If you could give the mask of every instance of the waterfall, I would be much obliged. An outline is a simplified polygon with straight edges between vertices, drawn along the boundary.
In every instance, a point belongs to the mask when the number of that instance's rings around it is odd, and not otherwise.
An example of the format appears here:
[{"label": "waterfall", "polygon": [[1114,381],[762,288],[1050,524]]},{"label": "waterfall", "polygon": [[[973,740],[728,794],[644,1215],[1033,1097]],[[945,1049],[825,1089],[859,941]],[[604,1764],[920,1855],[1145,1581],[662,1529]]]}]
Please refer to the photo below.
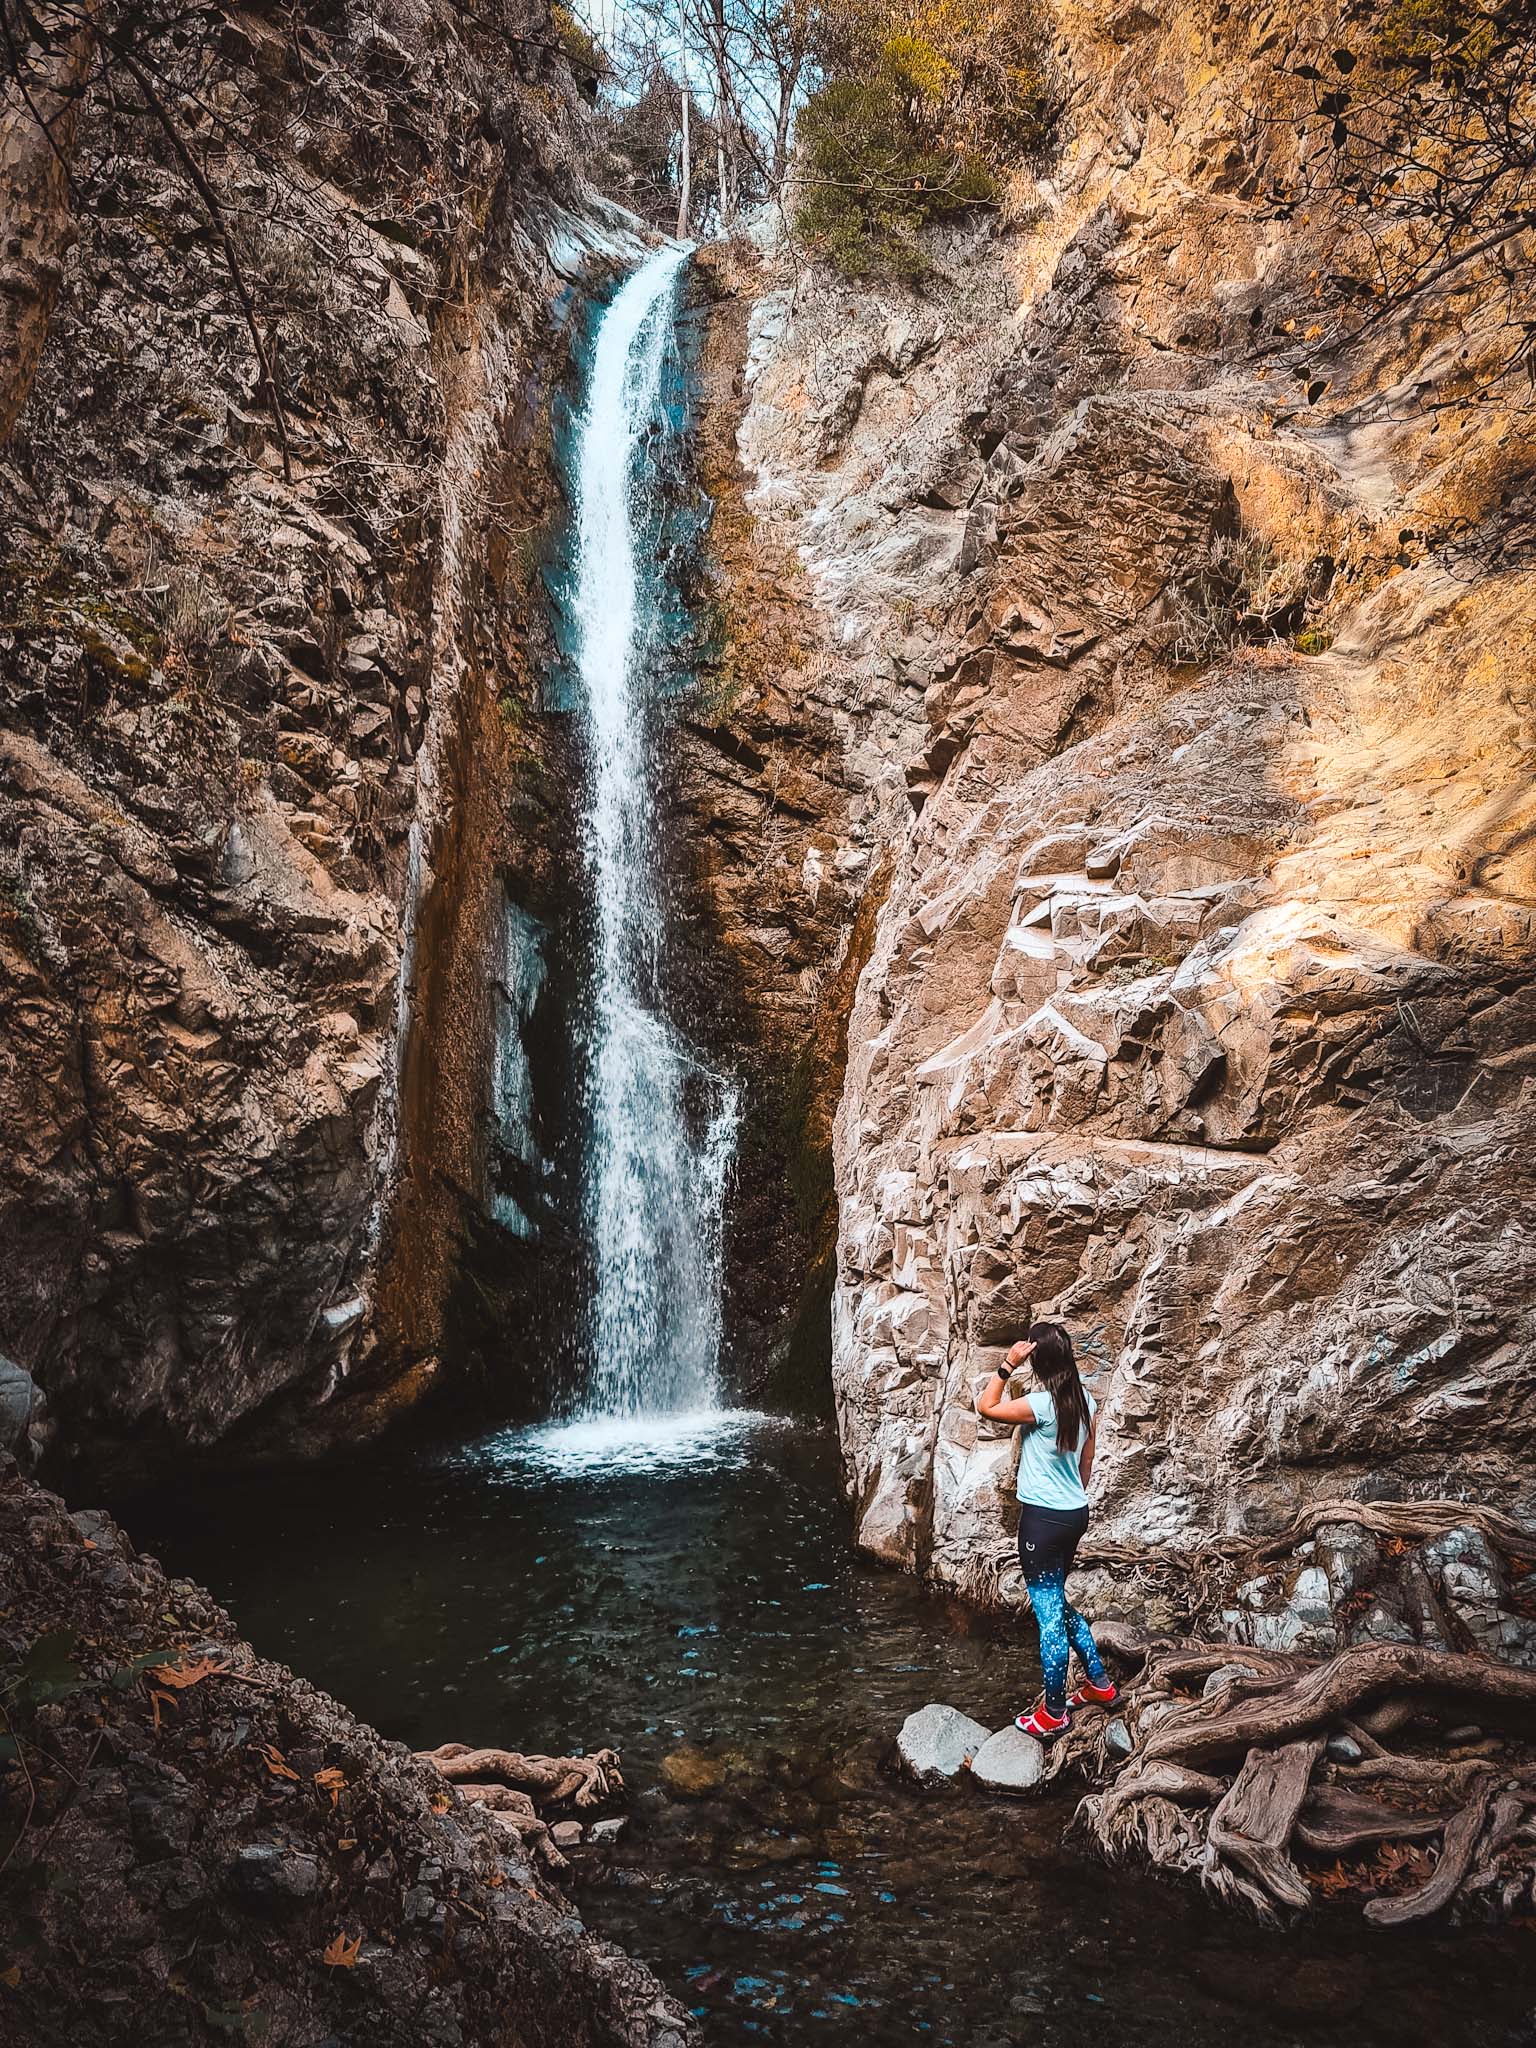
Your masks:
[{"label": "waterfall", "polygon": [[660,845],[656,734],[668,613],[677,606],[661,550],[663,498],[657,458],[671,430],[663,403],[663,373],[673,341],[678,280],[689,251],[674,244],[655,253],[623,284],[599,321],[584,408],[576,424],[574,597],[575,648],[587,766],[583,845],[593,920],[586,1036],[585,1210],[594,1266],[583,1416],[634,1416],[712,1407],[716,1397],[721,1308],[721,1218],[736,1126],[736,1089],[704,1061],[668,1013],[663,982],[668,923]]}]

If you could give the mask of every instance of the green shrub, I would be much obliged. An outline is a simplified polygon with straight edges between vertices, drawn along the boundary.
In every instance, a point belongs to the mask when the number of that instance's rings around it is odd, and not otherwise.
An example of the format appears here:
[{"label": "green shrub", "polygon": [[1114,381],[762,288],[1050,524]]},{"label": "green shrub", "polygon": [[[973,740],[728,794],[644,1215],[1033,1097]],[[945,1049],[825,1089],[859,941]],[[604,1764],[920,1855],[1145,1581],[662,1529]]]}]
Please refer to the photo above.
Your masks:
[{"label": "green shrub", "polygon": [[999,202],[1008,171],[1045,150],[1056,128],[1057,108],[1048,84],[1035,17],[1017,0],[915,0],[893,10],[888,0],[841,0],[821,13],[816,36],[820,81],[800,113],[797,232],[848,276],[917,275],[926,267],[920,239],[924,226]]}]

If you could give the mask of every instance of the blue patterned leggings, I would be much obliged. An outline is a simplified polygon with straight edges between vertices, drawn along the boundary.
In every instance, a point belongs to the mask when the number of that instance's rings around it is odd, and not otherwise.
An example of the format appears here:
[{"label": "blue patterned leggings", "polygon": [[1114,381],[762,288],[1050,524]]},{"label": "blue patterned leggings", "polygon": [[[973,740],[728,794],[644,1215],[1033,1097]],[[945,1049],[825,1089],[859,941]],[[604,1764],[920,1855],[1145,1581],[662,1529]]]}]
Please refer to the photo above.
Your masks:
[{"label": "blue patterned leggings", "polygon": [[1018,1541],[1021,1567],[1039,1631],[1046,1709],[1057,1718],[1064,1712],[1070,1653],[1075,1648],[1092,1683],[1103,1684],[1106,1672],[1088,1624],[1066,1599],[1065,1580],[1088,1520],[1088,1509],[1056,1510],[1022,1502]]}]

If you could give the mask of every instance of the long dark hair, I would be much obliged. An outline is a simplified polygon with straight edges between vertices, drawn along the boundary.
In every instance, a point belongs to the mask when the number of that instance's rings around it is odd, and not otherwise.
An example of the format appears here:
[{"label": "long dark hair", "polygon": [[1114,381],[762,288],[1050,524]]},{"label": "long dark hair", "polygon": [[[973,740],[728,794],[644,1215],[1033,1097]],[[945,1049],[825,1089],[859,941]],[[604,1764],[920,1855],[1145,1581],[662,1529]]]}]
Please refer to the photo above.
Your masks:
[{"label": "long dark hair", "polygon": [[1031,1325],[1027,1336],[1035,1348],[1028,1364],[1055,1404],[1057,1449],[1081,1452],[1090,1428],[1089,1406],[1076,1363],[1070,1334],[1062,1324],[1043,1322]]}]

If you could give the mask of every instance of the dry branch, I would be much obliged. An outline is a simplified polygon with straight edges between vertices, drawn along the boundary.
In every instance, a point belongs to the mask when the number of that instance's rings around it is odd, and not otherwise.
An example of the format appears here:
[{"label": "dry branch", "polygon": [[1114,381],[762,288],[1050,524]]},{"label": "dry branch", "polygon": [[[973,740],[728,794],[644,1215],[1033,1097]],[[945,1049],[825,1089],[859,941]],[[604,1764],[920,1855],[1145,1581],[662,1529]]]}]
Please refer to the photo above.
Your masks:
[{"label": "dry branch", "polygon": [[518,1753],[496,1748],[476,1748],[460,1743],[447,1743],[432,1751],[417,1753],[422,1761],[430,1763],[450,1782],[484,1781],[512,1787],[547,1807],[569,1805],[583,1811],[615,1798],[624,1789],[617,1752],[606,1748],[590,1756],[556,1757]]}]

